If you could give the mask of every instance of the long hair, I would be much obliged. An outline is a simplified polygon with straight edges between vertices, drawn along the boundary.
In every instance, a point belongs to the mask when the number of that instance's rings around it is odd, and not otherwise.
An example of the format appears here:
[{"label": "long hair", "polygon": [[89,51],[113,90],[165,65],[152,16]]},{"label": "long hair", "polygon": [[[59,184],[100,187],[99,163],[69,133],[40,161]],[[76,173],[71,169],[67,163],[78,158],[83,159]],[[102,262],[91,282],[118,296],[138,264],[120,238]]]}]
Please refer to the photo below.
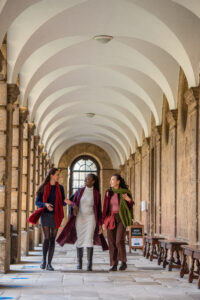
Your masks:
[{"label": "long hair", "polygon": [[94,190],[95,188],[98,192],[99,190],[99,181],[98,176],[92,173],[87,174],[91,176],[92,176],[92,177],[94,181]]},{"label": "long hair", "polygon": [[37,191],[36,194],[37,196],[39,193],[43,193],[44,192],[44,188],[46,184],[50,181],[51,177],[51,175],[55,175],[55,173],[59,170],[56,168],[51,168],[48,172],[44,180],[40,186],[39,186]]},{"label": "long hair", "polygon": [[[113,174],[111,177],[115,176],[117,179],[118,180],[120,181],[119,185],[119,189],[120,188],[128,189],[128,186],[125,181],[121,176],[120,174]],[[110,186],[110,191],[112,197],[113,193],[112,189]]]}]

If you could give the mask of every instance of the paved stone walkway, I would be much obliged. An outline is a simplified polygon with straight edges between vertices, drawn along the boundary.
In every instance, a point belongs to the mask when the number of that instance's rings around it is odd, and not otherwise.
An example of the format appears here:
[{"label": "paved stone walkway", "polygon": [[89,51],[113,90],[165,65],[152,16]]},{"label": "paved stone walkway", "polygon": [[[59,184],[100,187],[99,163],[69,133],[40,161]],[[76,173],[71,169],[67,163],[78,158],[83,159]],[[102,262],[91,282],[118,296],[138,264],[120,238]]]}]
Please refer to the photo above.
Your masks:
[{"label": "paved stone walkway", "polygon": [[[54,272],[44,270],[40,270],[39,266],[41,259],[41,247],[34,250],[28,257],[24,257],[21,264],[11,266],[11,272],[8,274],[0,274],[0,299],[8,299],[31,300],[42,299],[53,300],[104,300],[139,300],[146,299],[181,300],[200,299],[200,290],[197,289],[197,283],[196,279],[192,284],[188,283],[186,278],[181,279],[177,269],[170,272],[157,265],[156,261],[152,262],[147,260],[138,252],[128,254],[128,269],[124,272],[108,272],[108,252],[102,252],[100,247],[95,247],[94,252],[94,272],[76,271],[76,250],[74,246],[68,245],[62,248],[57,245],[53,263],[55,268]],[[86,267],[86,250],[84,256],[84,270]]]}]

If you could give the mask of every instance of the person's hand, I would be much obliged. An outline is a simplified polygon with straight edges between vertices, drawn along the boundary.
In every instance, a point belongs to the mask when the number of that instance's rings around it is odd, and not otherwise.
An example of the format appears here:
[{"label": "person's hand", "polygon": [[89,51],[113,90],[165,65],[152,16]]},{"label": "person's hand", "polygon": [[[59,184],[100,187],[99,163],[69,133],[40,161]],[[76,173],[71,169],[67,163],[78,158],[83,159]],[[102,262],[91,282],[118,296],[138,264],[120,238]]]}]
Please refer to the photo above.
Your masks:
[{"label": "person's hand", "polygon": [[103,230],[102,232],[102,227],[103,226],[99,225],[99,232],[98,233],[99,235],[102,234]]},{"label": "person's hand", "polygon": [[78,212],[78,206],[75,205],[73,209],[73,212],[74,216],[77,216]]},{"label": "person's hand", "polygon": [[53,211],[53,205],[49,203],[45,203],[46,208],[50,211]]},{"label": "person's hand", "polygon": [[64,202],[69,205],[73,204],[72,203],[72,201],[68,199],[65,199]]},{"label": "person's hand", "polygon": [[102,226],[103,231],[104,230],[106,230],[106,227],[104,223]]},{"label": "person's hand", "polygon": [[128,201],[126,202],[131,202],[132,199],[129,197],[127,193],[122,195],[124,200]]}]

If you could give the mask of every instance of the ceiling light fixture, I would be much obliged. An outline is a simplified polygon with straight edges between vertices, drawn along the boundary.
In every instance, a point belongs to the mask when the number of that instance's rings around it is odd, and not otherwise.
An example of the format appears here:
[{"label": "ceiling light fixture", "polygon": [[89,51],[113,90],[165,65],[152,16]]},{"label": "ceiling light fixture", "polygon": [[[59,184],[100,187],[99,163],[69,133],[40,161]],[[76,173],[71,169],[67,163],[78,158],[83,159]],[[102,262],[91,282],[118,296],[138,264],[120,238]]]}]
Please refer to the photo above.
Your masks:
[{"label": "ceiling light fixture", "polygon": [[85,117],[92,118],[96,115],[93,113],[86,113],[85,115],[87,116]]},{"label": "ceiling light fixture", "polygon": [[105,35],[96,35],[98,36],[94,36],[94,39],[99,42],[103,44],[105,44],[112,40],[113,38],[113,36]]}]

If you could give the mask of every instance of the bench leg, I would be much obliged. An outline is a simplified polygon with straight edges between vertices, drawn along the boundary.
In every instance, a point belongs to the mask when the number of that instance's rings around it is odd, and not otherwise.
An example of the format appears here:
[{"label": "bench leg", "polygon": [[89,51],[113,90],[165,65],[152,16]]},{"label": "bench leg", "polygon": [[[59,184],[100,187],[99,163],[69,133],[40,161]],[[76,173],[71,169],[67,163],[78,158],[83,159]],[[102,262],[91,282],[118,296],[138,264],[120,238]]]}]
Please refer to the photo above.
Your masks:
[{"label": "bench leg", "polygon": [[148,259],[150,255],[150,244],[148,243],[147,249],[146,258]]},{"label": "bench leg", "polygon": [[146,256],[147,246],[147,242],[145,242],[144,250],[143,254],[144,258]]},{"label": "bench leg", "polygon": [[164,257],[163,264],[163,268],[165,268],[167,264],[167,259],[168,249],[164,249]]},{"label": "bench leg", "polygon": [[195,259],[192,258],[192,261],[190,270],[188,280],[189,283],[192,283],[193,282],[194,274],[193,275],[194,269],[194,265]]},{"label": "bench leg", "polygon": [[172,271],[174,259],[173,254],[174,256],[174,251],[175,250],[171,249],[171,254],[168,267],[168,271]]},{"label": "bench leg", "polygon": [[183,257],[183,260],[181,266],[180,273],[180,277],[183,278],[185,273],[187,263],[186,260],[186,255],[184,253]]},{"label": "bench leg", "polygon": [[162,261],[163,252],[163,248],[161,247],[159,247],[158,262],[157,260],[158,265],[160,265]]}]

